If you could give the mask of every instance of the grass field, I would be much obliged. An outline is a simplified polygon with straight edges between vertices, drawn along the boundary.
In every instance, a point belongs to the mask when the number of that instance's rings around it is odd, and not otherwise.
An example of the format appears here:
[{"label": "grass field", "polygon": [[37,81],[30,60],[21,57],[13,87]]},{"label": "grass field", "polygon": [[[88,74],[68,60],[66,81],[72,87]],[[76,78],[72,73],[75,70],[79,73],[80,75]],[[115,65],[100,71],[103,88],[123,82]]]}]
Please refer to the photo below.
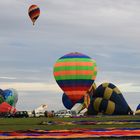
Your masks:
[{"label": "grass field", "polygon": [[0,118],[0,130],[9,131],[16,130],[20,130],[37,129],[48,130],[52,130],[57,129],[55,130],[64,129],[81,128],[87,128],[91,129],[100,128],[125,128],[140,128],[140,124],[139,123],[131,124],[107,124],[89,125],[72,125],[64,124],[58,125],[56,124],[52,125],[44,124],[43,126],[42,122],[50,122],[48,121],[57,122],[64,122],[81,121],[95,121],[100,122],[104,121],[109,122],[107,121],[122,120],[140,120],[140,116],[133,116],[129,115],[131,116],[99,116],[83,118],[55,118],[57,117],[52,118],[48,118],[44,117],[40,118]]}]

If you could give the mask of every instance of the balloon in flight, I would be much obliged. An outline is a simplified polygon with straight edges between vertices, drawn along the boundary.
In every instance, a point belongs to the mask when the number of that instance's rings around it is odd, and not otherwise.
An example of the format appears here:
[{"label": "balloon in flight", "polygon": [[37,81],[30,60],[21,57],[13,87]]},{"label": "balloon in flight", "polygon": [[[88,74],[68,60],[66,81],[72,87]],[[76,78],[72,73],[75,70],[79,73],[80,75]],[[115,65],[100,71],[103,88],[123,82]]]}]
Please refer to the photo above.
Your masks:
[{"label": "balloon in flight", "polygon": [[31,5],[28,10],[28,14],[34,26],[36,20],[37,20],[40,14],[40,10],[38,6],[36,5]]}]

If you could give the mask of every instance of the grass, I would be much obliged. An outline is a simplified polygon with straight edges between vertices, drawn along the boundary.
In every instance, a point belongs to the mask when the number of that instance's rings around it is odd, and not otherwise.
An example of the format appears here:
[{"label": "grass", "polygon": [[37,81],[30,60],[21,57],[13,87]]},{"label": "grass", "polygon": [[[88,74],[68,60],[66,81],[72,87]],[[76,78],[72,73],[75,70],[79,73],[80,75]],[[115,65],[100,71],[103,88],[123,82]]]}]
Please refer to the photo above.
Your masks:
[{"label": "grass", "polygon": [[89,125],[70,125],[66,124],[56,125],[58,124],[50,125],[46,125],[48,124],[41,125],[41,122],[45,121],[46,122],[52,121],[55,122],[57,121],[62,122],[80,121],[85,121],[83,120],[90,121],[102,121],[125,120],[140,120],[140,116],[93,116],[95,117],[81,118],[55,118],[57,117],[52,118],[48,118],[44,117],[40,118],[0,118],[0,130],[8,131],[17,130],[25,130],[34,129],[51,130],[67,129],[78,128],[87,128],[91,129],[102,128],[125,128],[123,127],[130,128],[140,128],[140,125],[138,124],[107,124]]}]

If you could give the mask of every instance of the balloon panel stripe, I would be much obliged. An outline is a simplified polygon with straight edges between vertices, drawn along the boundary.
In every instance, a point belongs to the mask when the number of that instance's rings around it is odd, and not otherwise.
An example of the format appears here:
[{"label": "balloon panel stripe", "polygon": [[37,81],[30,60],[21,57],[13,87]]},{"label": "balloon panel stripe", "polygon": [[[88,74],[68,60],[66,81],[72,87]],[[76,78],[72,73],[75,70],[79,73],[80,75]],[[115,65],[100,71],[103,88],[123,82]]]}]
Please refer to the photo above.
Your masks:
[{"label": "balloon panel stripe", "polygon": [[90,88],[90,84],[89,86],[83,86],[85,87],[82,86],[74,88],[76,87],[63,87],[63,90],[66,91],[74,91],[72,90],[77,91],[87,91],[87,88]]},{"label": "balloon panel stripe", "polygon": [[72,70],[70,71],[64,71],[54,72],[54,76],[65,76],[69,75],[67,76],[72,75],[76,75],[74,76],[83,75],[93,75],[93,71],[89,70],[78,70],[74,71],[76,70]]},{"label": "balloon panel stripe", "polygon": [[30,11],[29,16],[32,18],[36,16],[39,16],[40,12],[38,11],[33,11],[35,12],[31,12]]},{"label": "balloon panel stripe", "polygon": [[108,100],[104,99],[102,99],[100,103],[99,111],[102,111],[100,112],[104,111],[105,112],[107,108],[108,104]]},{"label": "balloon panel stripe", "polygon": [[74,67],[81,66],[85,66],[85,67],[89,66],[93,66],[93,62],[85,62],[87,63],[83,62],[58,62],[60,63],[56,63],[55,66],[55,67],[66,66],[66,67],[69,66],[76,66]]},{"label": "balloon panel stripe", "polygon": [[93,67],[88,67],[78,66],[74,67],[76,66],[64,67],[66,66],[62,66],[60,67],[56,67],[54,68],[54,72],[59,71],[64,71],[62,70],[68,71],[77,69],[75,70],[93,70],[97,68]]},{"label": "balloon panel stripe", "polygon": [[28,12],[29,13],[31,13],[36,11],[40,12],[40,9],[37,7],[33,7],[35,8],[30,8]]},{"label": "balloon panel stripe", "polygon": [[91,75],[66,75],[62,76],[57,76],[55,77],[56,81],[59,80],[67,80],[80,79],[92,79],[94,77]]},{"label": "balloon panel stripe", "polygon": [[80,61],[89,62],[93,62],[93,60],[88,58],[69,58],[65,59],[60,59],[55,63],[62,62],[78,62],[76,61],[82,62]]},{"label": "balloon panel stripe", "polygon": [[74,86],[85,85],[89,85],[87,84],[91,85],[93,85],[91,84],[95,81],[93,80],[88,79],[90,80],[77,79],[73,79],[75,80],[58,80],[57,83],[62,86]]},{"label": "balloon panel stripe", "polygon": [[105,111],[106,114],[110,114],[110,115],[114,113],[115,109],[115,103],[109,100],[108,99],[108,103]]},{"label": "balloon panel stripe", "polygon": [[60,59],[75,58],[90,58],[90,57],[85,55],[79,54],[69,54],[64,56],[63,55]]}]

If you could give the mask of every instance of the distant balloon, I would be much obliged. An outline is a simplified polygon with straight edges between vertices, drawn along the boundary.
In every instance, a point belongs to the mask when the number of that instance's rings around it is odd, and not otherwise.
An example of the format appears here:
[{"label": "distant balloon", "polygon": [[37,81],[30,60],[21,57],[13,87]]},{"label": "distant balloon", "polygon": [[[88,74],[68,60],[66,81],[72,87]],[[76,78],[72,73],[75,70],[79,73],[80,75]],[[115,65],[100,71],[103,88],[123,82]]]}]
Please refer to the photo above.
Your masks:
[{"label": "distant balloon", "polygon": [[12,114],[16,112],[16,108],[13,107],[6,102],[4,102],[0,104],[0,113],[11,113]]},{"label": "distant balloon", "polygon": [[118,88],[114,85],[111,83],[104,83],[100,85],[95,91],[95,93],[88,109],[88,114],[91,115],[97,114],[97,112],[102,112],[103,114],[118,115],[126,115],[130,113],[132,113],[132,111],[127,103],[124,98],[122,94]]},{"label": "distant balloon", "polygon": [[4,98],[5,102],[6,102],[12,106],[16,107],[14,106],[16,105],[18,98],[18,94],[16,90],[12,88],[4,90]]},{"label": "distant balloon", "polygon": [[77,52],[73,52],[75,53],[70,53],[63,56],[57,60],[54,66],[54,76],[57,83],[69,98],[73,103],[75,103],[83,97],[87,92],[93,83],[96,77],[97,73],[96,62],[88,56]]},{"label": "distant balloon", "polygon": [[40,10],[38,6],[36,5],[31,5],[28,10],[28,12],[29,16],[33,23],[34,26],[35,21],[36,21],[40,14]]}]

